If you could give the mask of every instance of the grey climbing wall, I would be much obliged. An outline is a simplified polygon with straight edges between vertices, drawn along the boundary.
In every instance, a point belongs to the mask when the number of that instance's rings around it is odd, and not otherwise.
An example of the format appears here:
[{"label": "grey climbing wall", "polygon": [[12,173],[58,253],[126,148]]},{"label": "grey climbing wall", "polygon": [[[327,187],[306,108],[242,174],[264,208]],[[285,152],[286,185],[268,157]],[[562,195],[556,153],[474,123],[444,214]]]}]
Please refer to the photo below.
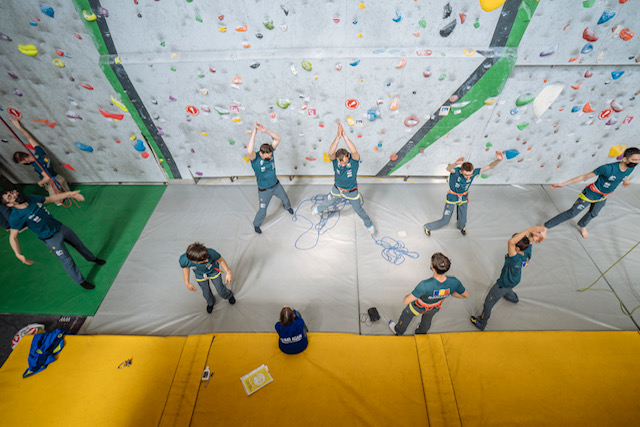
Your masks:
[{"label": "grey climbing wall", "polygon": [[[493,0],[361,2],[355,1],[158,1],[76,0],[77,10],[67,2],[49,2],[56,15],[49,18],[39,2],[13,1],[1,6],[0,31],[7,36],[0,40],[0,48],[7,61],[0,62],[3,117],[9,107],[17,108],[56,158],[76,170],[64,170],[71,181],[161,181],[176,178],[252,175],[244,155],[254,119],[284,137],[277,156],[278,172],[283,175],[331,175],[326,153],[336,131],[335,120],[340,119],[362,156],[361,175],[444,175],[446,164],[463,155],[481,167],[494,159],[495,150],[505,151],[509,158],[479,182],[494,183],[546,183],[564,180],[605,162],[614,161],[623,146],[639,145],[633,141],[640,85],[637,38],[633,27],[640,17],[638,1]],[[3,129],[2,157],[10,155],[16,146]],[[21,53],[18,44],[33,44],[39,51],[35,57]],[[125,115],[118,121],[104,117],[98,110]],[[57,121],[55,129],[31,120]],[[57,68],[51,61],[57,58],[65,61],[65,68]],[[94,148],[93,152],[82,151],[75,142]],[[269,140],[261,133],[258,144]],[[72,58],[56,55],[58,49]],[[28,169],[19,176],[28,180]]]}]

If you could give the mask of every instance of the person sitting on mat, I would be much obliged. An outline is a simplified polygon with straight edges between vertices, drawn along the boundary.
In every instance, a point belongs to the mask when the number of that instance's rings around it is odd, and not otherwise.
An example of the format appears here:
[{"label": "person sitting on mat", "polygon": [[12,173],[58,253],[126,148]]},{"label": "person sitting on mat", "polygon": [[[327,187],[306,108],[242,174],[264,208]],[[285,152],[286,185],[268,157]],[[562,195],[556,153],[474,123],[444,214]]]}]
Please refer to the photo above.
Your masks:
[{"label": "person sitting on mat", "polygon": [[285,305],[280,312],[280,320],[275,324],[275,328],[279,336],[279,347],[281,351],[287,354],[296,354],[300,353],[306,349],[308,345],[308,339],[307,335],[308,329],[299,312],[291,307]]},{"label": "person sitting on mat", "polygon": [[[228,300],[231,305],[235,304],[236,300],[232,291],[225,286],[230,284],[232,280],[232,273],[225,259],[214,249],[208,248],[198,242],[196,242],[188,246],[186,253],[182,254],[179,259],[179,263],[182,268],[185,286],[191,291],[196,291],[196,287],[191,284],[189,280],[189,272],[191,268],[194,272],[195,278],[202,291],[204,297],[207,302],[207,312],[211,314],[215,302],[215,298],[210,288],[210,281],[212,282],[219,295],[224,299]],[[225,273],[225,284],[223,284],[221,275],[222,273],[220,266]]]},{"label": "person sitting on mat", "polygon": [[461,157],[453,163],[448,165],[446,169],[450,174],[449,179],[449,186],[450,188],[446,197],[443,215],[441,219],[424,225],[424,231],[427,236],[430,236],[431,232],[449,224],[455,206],[457,210],[457,227],[463,235],[467,235],[466,223],[467,219],[468,199],[468,194],[469,188],[475,177],[480,174],[492,169],[496,166],[503,160],[504,156],[502,152],[497,151],[495,160],[488,165],[482,168],[474,168],[472,163],[464,161],[465,157]]},{"label": "person sitting on mat", "polygon": [[[280,183],[276,175],[274,156],[274,151],[281,141],[281,137],[274,132],[267,129],[255,121],[252,132],[247,148],[247,152],[257,179],[259,202],[259,209],[253,221],[254,229],[256,233],[261,234],[262,231],[260,227],[265,218],[270,200],[274,195],[283,202],[283,208],[291,214],[293,214],[289,199],[284,189]],[[257,130],[267,134],[273,139],[271,144],[266,143],[261,145],[258,152],[254,152],[255,139]]]},{"label": "person sitting on mat", "polygon": [[493,307],[498,301],[502,298],[514,304],[519,302],[519,299],[513,288],[520,283],[523,268],[527,266],[532,256],[532,249],[531,242],[540,243],[546,238],[546,229],[542,226],[534,226],[512,236],[508,242],[508,252],[505,256],[505,262],[500,275],[497,281],[489,291],[484,302],[483,311],[480,316],[470,316],[470,322],[482,331],[485,329]]},{"label": "person sitting on mat", "polygon": [[419,283],[412,292],[404,297],[403,303],[406,305],[397,324],[392,320],[389,321],[389,326],[393,333],[397,335],[403,335],[414,316],[422,315],[421,321],[414,334],[426,334],[431,325],[432,319],[441,309],[444,299],[450,296],[457,298],[468,298],[469,293],[458,279],[452,276],[446,276],[445,273],[450,269],[451,263],[448,257],[439,252],[432,255],[430,263],[430,268],[433,273],[433,277],[424,280]]},{"label": "person sitting on mat", "polygon": [[[66,180],[63,176],[58,174],[52,165],[49,157],[37,140],[21,123],[18,119],[12,119],[11,122],[26,138],[29,143],[34,147],[34,154],[19,151],[14,153],[13,160],[16,164],[31,165],[38,175],[40,180],[36,183],[39,187],[45,187],[50,196],[63,192],[68,191],[69,188]],[[58,186],[51,179],[57,182]]]},{"label": "person sitting on mat", "polygon": [[[321,214],[323,211],[337,203],[342,198],[347,199],[351,204],[356,212],[364,222],[370,234],[375,234],[375,229],[371,220],[365,211],[362,207],[362,198],[358,191],[357,176],[360,160],[360,156],[355,146],[350,140],[344,131],[340,121],[337,121],[338,127],[337,134],[329,149],[328,156],[333,165],[335,180],[334,186],[330,191],[327,197],[320,205],[313,208],[311,213],[314,215]],[[349,151],[343,148],[337,149],[338,144],[341,138],[345,138],[344,139]]]},{"label": "person sitting on mat", "polygon": [[587,239],[588,235],[586,227],[592,219],[596,217],[605,204],[607,196],[611,194],[618,186],[621,182],[625,188],[631,184],[629,176],[640,161],[640,149],[632,147],[625,150],[621,161],[603,165],[588,173],[574,178],[560,184],[554,184],[549,188],[552,190],[571,184],[583,181],[598,176],[597,180],[593,183],[585,187],[569,210],[561,213],[544,223],[544,227],[548,229],[552,228],[565,221],[576,216],[589,205],[589,210],[581,219],[578,224],[582,237]]},{"label": "person sitting on mat", "polygon": [[55,203],[68,198],[80,201],[85,200],[79,191],[66,192],[46,197],[35,195],[26,195],[15,190],[5,191],[1,194],[2,204],[12,208],[9,220],[11,229],[9,239],[10,245],[18,259],[27,265],[32,265],[35,261],[29,260],[21,253],[18,237],[18,233],[25,225],[36,234],[59,259],[67,273],[75,283],[86,289],[95,289],[94,285],[88,282],[81,273],[67,249],[65,242],[75,248],[86,260],[103,266],[107,261],[98,258],[83,244],[73,230],[56,220],[43,205],[47,203]]}]

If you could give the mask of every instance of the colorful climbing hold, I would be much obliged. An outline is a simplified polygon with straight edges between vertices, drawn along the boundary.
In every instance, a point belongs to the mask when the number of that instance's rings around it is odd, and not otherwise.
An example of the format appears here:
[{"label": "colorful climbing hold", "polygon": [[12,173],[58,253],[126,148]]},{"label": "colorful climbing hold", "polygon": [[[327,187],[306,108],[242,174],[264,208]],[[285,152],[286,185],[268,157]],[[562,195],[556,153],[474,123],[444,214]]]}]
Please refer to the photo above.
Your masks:
[{"label": "colorful climbing hold", "polygon": [[626,149],[626,145],[615,145],[610,148],[610,150],[608,156],[611,157],[617,157],[623,154],[625,149]]},{"label": "colorful climbing hold", "polygon": [[272,19],[268,18],[266,18],[263,22],[263,24],[267,29],[272,30],[274,29],[274,24]]},{"label": "colorful climbing hold", "polygon": [[600,17],[597,23],[599,25],[604,23],[612,19],[616,14],[616,12],[612,10],[605,10]]},{"label": "colorful climbing hold", "polygon": [[310,62],[306,60],[302,60],[301,63],[302,68],[307,71],[311,71],[312,70],[312,66],[311,62]]},{"label": "colorful climbing hold", "polygon": [[549,56],[555,53],[559,47],[558,43],[551,48],[543,51],[538,55],[541,57]]},{"label": "colorful climbing hold", "polygon": [[399,98],[400,97],[396,96],[393,101],[391,105],[390,106],[390,110],[394,111],[397,110],[398,106]]},{"label": "colorful climbing hold", "polygon": [[84,82],[79,85],[88,90],[94,90],[93,86],[92,86],[89,84]]},{"label": "colorful climbing hold", "polygon": [[524,123],[518,124],[517,127],[519,130],[522,130],[526,128],[529,124],[530,123],[526,122]]},{"label": "colorful climbing hold", "polygon": [[397,154],[394,154],[390,155],[390,160],[393,162],[397,161],[398,157],[398,155]]},{"label": "colorful climbing hold", "polygon": [[439,76],[439,81],[441,81],[445,79],[447,75],[445,74],[447,73],[444,73]]},{"label": "colorful climbing hold", "polygon": [[426,20],[422,19],[418,21],[418,23],[422,28],[426,28]]},{"label": "colorful climbing hold", "polygon": [[616,100],[612,100],[610,104],[612,109],[616,112],[620,112],[624,110],[624,107],[617,102]]},{"label": "colorful climbing hold", "polygon": [[199,111],[197,107],[193,105],[187,105],[185,108],[186,112],[191,115],[193,116],[197,116],[199,113]]},{"label": "colorful climbing hold", "polygon": [[89,12],[85,10],[83,10],[83,15],[84,19],[90,22],[95,21],[97,18],[95,14],[91,11]]},{"label": "colorful climbing hold", "polygon": [[138,139],[136,142],[136,144],[134,147],[134,149],[140,152],[142,152],[146,149],[144,144],[142,140]]},{"label": "colorful climbing hold", "polygon": [[38,52],[37,47],[32,44],[19,44],[18,47],[19,51],[24,54],[28,56],[36,56]]},{"label": "colorful climbing hold", "polygon": [[243,83],[243,79],[239,76],[235,76],[231,79],[233,84],[239,85]]},{"label": "colorful climbing hold", "polygon": [[614,117],[611,118],[604,124],[608,126],[615,125],[617,123],[617,119]]},{"label": "colorful climbing hold", "polygon": [[505,2],[505,0],[480,0],[480,5],[482,9],[486,12],[490,12],[502,6]]},{"label": "colorful climbing hold", "polygon": [[595,32],[587,27],[583,32],[583,38],[588,41],[593,42],[597,41],[599,39],[598,38],[595,34]]},{"label": "colorful climbing hold", "polygon": [[615,80],[619,79],[625,72],[626,71],[613,71],[612,73],[611,71],[612,78]]},{"label": "colorful climbing hold", "polygon": [[634,36],[634,32],[628,28],[625,28],[620,32],[619,37],[626,41],[630,40]]},{"label": "colorful climbing hold", "polygon": [[346,108],[350,109],[351,110],[357,109],[359,105],[359,101],[357,99],[353,98],[350,98],[346,100],[345,104]]},{"label": "colorful climbing hold", "polygon": [[516,106],[520,107],[530,103],[534,100],[536,96],[532,93],[528,92],[519,96],[516,100]]},{"label": "colorful climbing hold", "polygon": [[505,151],[505,155],[507,159],[511,159],[519,155],[519,151],[514,149],[510,149]]},{"label": "colorful climbing hold", "polygon": [[291,102],[290,100],[286,99],[278,98],[276,102],[276,105],[281,108],[284,109],[288,108],[290,106]]},{"label": "colorful climbing hold", "polygon": [[584,8],[589,8],[593,6],[594,5],[596,0],[584,0],[582,3]]},{"label": "colorful climbing hold", "polygon": [[607,108],[599,113],[598,118],[601,120],[603,120],[610,117],[612,113],[612,109],[611,108]]},{"label": "colorful climbing hold", "polygon": [[141,157],[145,159],[149,157],[149,153],[145,151],[146,152],[142,152],[141,155]]},{"label": "colorful climbing hold", "polygon": [[58,58],[54,58],[52,62],[54,66],[55,66],[58,68],[64,68],[65,66],[65,62]]},{"label": "colorful climbing hold", "polygon": [[592,77],[593,73],[591,70],[587,70],[584,75],[585,78],[589,78]]},{"label": "colorful climbing hold", "polygon": [[399,64],[394,67],[398,69],[404,67],[407,61],[403,58]]},{"label": "colorful climbing hold", "polygon": [[350,66],[354,66],[354,67],[358,65],[360,62],[359,58],[358,60],[356,60],[352,62],[350,62],[349,66],[350,64]]},{"label": "colorful climbing hold", "polygon": [[419,124],[420,121],[418,117],[414,115],[411,115],[404,119],[404,125],[408,127],[413,127]]},{"label": "colorful climbing hold", "polygon": [[92,152],[94,151],[93,147],[89,146],[79,142],[74,142],[75,146],[81,150],[84,151],[88,152]]},{"label": "colorful climbing hold", "polygon": [[466,13],[459,13],[460,23],[463,24],[464,24],[464,21],[465,23],[467,17]]},{"label": "colorful climbing hold", "polygon": [[473,25],[475,29],[476,27],[476,29],[480,27],[479,18],[476,18],[476,20],[474,24]]},{"label": "colorful climbing hold", "polygon": [[593,51],[593,45],[590,43],[586,43],[581,50],[582,55],[583,54],[587,54]]},{"label": "colorful climbing hold", "polygon": [[240,32],[246,32],[248,30],[248,26],[246,24],[240,27],[236,27],[235,30],[235,31]]},{"label": "colorful climbing hold", "polygon": [[104,117],[116,120],[123,120],[124,116],[123,114],[114,113],[110,113],[98,108],[99,111]]},{"label": "colorful climbing hold", "polygon": [[591,106],[589,102],[587,102],[583,108],[582,111],[586,113],[591,113],[595,111]]}]

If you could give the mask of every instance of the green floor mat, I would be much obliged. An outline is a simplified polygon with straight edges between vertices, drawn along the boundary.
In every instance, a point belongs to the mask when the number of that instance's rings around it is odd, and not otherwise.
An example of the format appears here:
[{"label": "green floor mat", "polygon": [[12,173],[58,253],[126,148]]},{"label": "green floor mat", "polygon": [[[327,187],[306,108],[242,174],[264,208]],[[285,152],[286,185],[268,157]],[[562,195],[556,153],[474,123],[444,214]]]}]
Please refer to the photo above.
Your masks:
[{"label": "green floor mat", "polygon": [[[72,282],[56,256],[28,229],[18,235],[21,249],[26,258],[36,261],[32,266],[23,265],[15,256],[8,243],[8,232],[4,237],[4,243],[0,245],[0,255],[3,267],[0,271],[0,313],[47,314],[86,316],[94,315],[159,201],[166,187],[158,185],[97,186],[81,185],[72,188],[81,191],[86,200],[67,208],[47,203],[47,208],[55,218],[75,231],[84,244],[99,257],[108,261],[103,267],[87,261],[71,247],[67,246],[77,265],[87,280],[97,287],[92,290],[86,290]],[[28,188],[24,193],[31,194]]]}]

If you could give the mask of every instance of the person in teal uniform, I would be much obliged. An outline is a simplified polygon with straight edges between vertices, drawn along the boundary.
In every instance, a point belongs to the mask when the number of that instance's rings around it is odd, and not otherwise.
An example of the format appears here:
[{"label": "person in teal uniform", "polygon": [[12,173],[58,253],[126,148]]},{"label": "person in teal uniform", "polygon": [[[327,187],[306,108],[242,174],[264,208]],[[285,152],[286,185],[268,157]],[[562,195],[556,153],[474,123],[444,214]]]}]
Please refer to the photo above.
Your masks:
[{"label": "person in teal uniform", "polygon": [[412,319],[416,316],[423,315],[419,327],[415,330],[415,334],[426,334],[430,327],[433,318],[440,310],[445,299],[450,296],[457,298],[468,298],[469,293],[458,279],[452,276],[446,276],[445,273],[450,269],[451,263],[448,257],[439,252],[432,255],[430,264],[430,268],[433,273],[433,277],[424,280],[419,283],[411,293],[405,296],[403,302],[406,306],[401,315],[397,324],[392,320],[389,321],[389,326],[392,332],[397,335],[403,335]]},{"label": "person in teal uniform", "polygon": [[[230,284],[233,278],[232,273],[225,259],[214,249],[208,248],[201,243],[196,242],[188,246],[185,253],[180,256],[179,263],[183,271],[184,285],[191,291],[196,291],[196,287],[190,283],[190,270],[193,270],[196,280],[202,291],[204,297],[207,302],[207,312],[211,313],[216,300],[210,288],[211,281],[219,295],[224,299],[228,300],[230,304],[235,304],[236,300],[232,291],[225,286]],[[223,270],[225,273],[225,278],[224,285],[221,276]]]},{"label": "person in teal uniform", "polygon": [[514,304],[519,302],[519,299],[513,288],[521,282],[522,269],[528,265],[532,255],[532,249],[531,242],[541,243],[546,236],[546,229],[542,226],[534,226],[512,236],[508,242],[508,252],[505,256],[505,262],[502,269],[501,274],[497,281],[490,290],[484,301],[483,311],[480,316],[470,316],[471,323],[481,330],[485,329],[493,308],[496,303],[502,298]]},{"label": "person in teal uniform", "polygon": [[441,219],[424,225],[424,231],[427,236],[431,236],[431,231],[436,230],[443,227],[449,223],[454,210],[457,209],[457,227],[463,235],[467,234],[466,224],[467,220],[468,198],[469,188],[476,176],[494,168],[503,160],[504,156],[502,152],[497,151],[495,160],[488,165],[482,168],[474,168],[473,164],[469,162],[465,162],[465,158],[461,157],[453,163],[448,165],[446,169],[450,174],[449,179],[449,190],[446,199],[443,215]]},{"label": "person in teal uniform", "polygon": [[[357,174],[360,162],[360,156],[355,146],[345,133],[340,121],[337,120],[338,128],[337,134],[329,149],[328,156],[332,163],[334,171],[335,182],[333,187],[325,200],[319,205],[312,209],[312,214],[317,215],[335,204],[343,198],[349,201],[357,214],[362,219],[370,234],[375,234],[375,228],[370,218],[362,207],[363,201],[358,189],[357,178]],[[337,147],[341,138],[344,138],[348,150],[343,148],[337,149]]]},{"label": "person in teal uniform", "polygon": [[[259,209],[253,221],[255,233],[262,234],[261,226],[266,216],[268,206],[272,197],[275,196],[281,200],[283,204],[283,208],[291,214],[294,213],[287,195],[276,175],[274,155],[274,151],[281,141],[280,135],[268,129],[255,121],[249,143],[247,146],[247,153],[257,179],[259,202]],[[261,145],[258,152],[254,152],[255,141],[257,130],[267,134],[273,139],[271,144],[266,143]]]},{"label": "person in teal uniform", "polygon": [[632,147],[625,150],[621,161],[603,165],[588,173],[574,178],[560,184],[554,184],[549,188],[553,190],[568,185],[584,181],[597,176],[597,180],[593,183],[586,186],[570,209],[561,213],[543,224],[548,229],[552,228],[567,220],[576,216],[589,205],[589,210],[580,220],[578,224],[582,237],[586,239],[589,235],[586,228],[590,221],[597,216],[606,203],[607,197],[622,183],[625,188],[631,184],[629,176],[640,161],[640,149]]}]

